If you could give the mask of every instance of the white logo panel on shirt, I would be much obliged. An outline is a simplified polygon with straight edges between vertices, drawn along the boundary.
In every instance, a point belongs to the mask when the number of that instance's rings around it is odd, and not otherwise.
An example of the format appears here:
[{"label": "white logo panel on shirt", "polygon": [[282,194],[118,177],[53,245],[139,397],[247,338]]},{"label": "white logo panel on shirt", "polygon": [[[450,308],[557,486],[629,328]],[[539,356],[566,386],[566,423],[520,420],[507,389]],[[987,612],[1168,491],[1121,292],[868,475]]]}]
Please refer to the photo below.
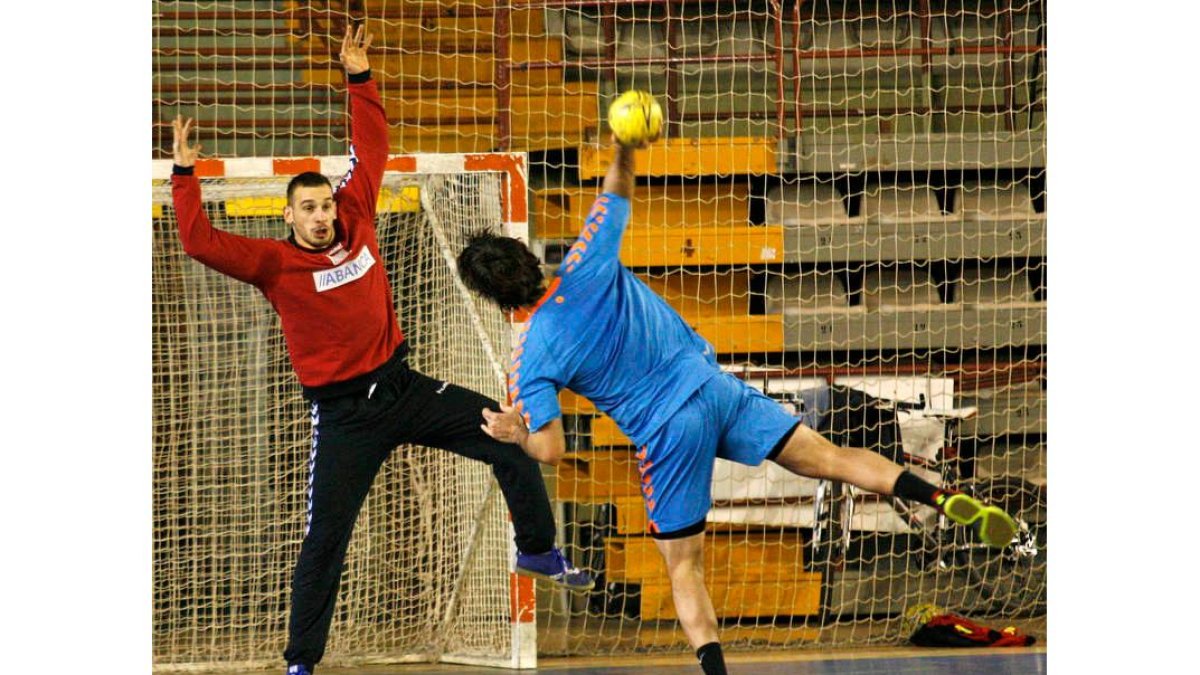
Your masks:
[{"label": "white logo panel on shirt", "polygon": [[332,264],[337,265],[341,264],[349,255],[349,251],[344,249],[341,243],[336,243],[333,248],[325,255],[331,260]]},{"label": "white logo panel on shirt", "polygon": [[369,247],[365,246],[355,259],[334,268],[313,273],[314,280],[317,292],[323,292],[346,284],[363,277],[376,262],[370,251]]}]

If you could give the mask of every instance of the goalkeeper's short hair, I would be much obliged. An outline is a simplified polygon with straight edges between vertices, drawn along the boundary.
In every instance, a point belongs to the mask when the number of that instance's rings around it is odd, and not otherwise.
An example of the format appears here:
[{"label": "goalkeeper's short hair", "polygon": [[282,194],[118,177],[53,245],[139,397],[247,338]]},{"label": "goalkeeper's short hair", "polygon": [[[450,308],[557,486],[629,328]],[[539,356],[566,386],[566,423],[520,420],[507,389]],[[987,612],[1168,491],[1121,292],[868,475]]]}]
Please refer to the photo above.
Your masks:
[{"label": "goalkeeper's short hair", "polygon": [[328,186],[332,191],[332,185],[326,176],[318,172],[311,171],[307,171],[294,176],[289,182],[287,186],[286,196],[287,202],[290,206],[295,190],[301,187],[313,187]]}]

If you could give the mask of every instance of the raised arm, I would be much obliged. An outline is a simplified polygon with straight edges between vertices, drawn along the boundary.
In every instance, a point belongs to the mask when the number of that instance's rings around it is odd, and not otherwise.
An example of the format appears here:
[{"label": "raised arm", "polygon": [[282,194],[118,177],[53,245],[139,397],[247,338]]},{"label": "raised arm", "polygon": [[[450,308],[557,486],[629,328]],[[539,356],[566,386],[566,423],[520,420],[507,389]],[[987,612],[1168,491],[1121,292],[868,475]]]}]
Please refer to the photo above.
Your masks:
[{"label": "raised arm", "polygon": [[636,149],[647,147],[648,142],[640,146],[627,146],[617,142],[615,135],[612,140],[615,152],[602,185],[602,192],[611,193],[629,199],[635,182],[634,155]]},{"label": "raised arm", "polygon": [[202,146],[189,144],[188,137],[193,121],[179,116],[173,122],[173,156],[172,195],[180,240],[185,252],[191,257],[216,270],[246,283],[259,284],[269,270],[272,258],[268,244],[264,241],[232,234],[213,228],[202,206],[200,184],[194,173],[194,166]]},{"label": "raised arm", "polygon": [[634,154],[639,149],[647,147],[653,139],[649,139],[636,146],[620,144],[614,135],[612,139],[614,154],[602,185],[602,194],[598,196],[585,222],[578,238],[564,258],[562,270],[568,274],[584,268],[590,268],[597,272],[601,269],[611,269],[613,265],[619,264],[619,253],[624,232],[628,222],[630,206],[629,201],[635,181]]},{"label": "raised arm", "polygon": [[389,151],[388,128],[385,111],[375,83],[372,79],[367,51],[374,37],[360,25],[356,31],[348,25],[343,40],[339,56],[345,70],[348,90],[351,122],[350,168],[335,188],[340,218],[352,227],[364,220],[373,224],[378,196]]}]

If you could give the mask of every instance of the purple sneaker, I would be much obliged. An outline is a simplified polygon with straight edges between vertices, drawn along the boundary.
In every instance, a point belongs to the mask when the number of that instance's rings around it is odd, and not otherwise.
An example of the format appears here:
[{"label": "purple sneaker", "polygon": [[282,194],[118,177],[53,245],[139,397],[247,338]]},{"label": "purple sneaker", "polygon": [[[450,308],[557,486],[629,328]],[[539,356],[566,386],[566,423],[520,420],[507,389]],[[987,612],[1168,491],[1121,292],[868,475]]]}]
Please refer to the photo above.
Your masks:
[{"label": "purple sneaker", "polygon": [[285,675],[313,675],[313,670],[302,664],[294,664],[288,666]]},{"label": "purple sneaker", "polygon": [[517,573],[526,576],[549,581],[560,587],[577,591],[587,591],[594,588],[594,581],[589,574],[572,566],[557,546],[549,551],[541,554],[527,554],[518,552],[516,567]]}]

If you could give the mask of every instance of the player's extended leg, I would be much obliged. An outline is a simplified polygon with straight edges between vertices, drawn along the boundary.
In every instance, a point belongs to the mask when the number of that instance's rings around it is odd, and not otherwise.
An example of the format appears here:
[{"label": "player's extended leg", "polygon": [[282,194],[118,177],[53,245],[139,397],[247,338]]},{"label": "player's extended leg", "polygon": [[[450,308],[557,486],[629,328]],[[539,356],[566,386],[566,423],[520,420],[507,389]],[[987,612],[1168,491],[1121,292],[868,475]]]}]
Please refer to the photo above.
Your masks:
[{"label": "player's extended leg", "polygon": [[443,449],[488,464],[498,483],[512,517],[515,543],[519,552],[517,564],[518,572],[547,580],[573,590],[589,590],[595,586],[591,576],[573,566],[555,545],[555,522],[539,465],[516,445],[497,441],[481,431],[482,409],[500,410],[496,402],[474,391],[409,370],[400,395],[410,399],[405,409],[409,414],[405,423],[409,428],[407,435],[411,442]]},{"label": "player's extended leg", "polygon": [[973,527],[981,540],[990,546],[1002,547],[1010,543],[1017,530],[1014,521],[999,508],[984,504],[967,495],[954,491],[943,491],[923,480],[881,455],[866,449],[838,447],[805,425],[798,425],[774,461],[794,473],[810,477],[841,481],[883,495],[896,496],[932,506],[957,523]]},{"label": "player's extended leg", "polygon": [[705,586],[703,548],[706,517],[711,505],[711,486],[716,449],[724,423],[733,416],[734,406],[723,405],[719,378],[713,378],[693,394],[641,447],[636,455],[650,531],[667,566],[677,615],[706,675],[724,675],[726,671],[720,643],[715,609]]},{"label": "player's extended leg", "polygon": [[[310,458],[306,530],[293,576],[291,606],[288,628],[289,640],[283,656],[290,666],[300,664],[311,670],[322,658],[328,637],[346,553],[355,521],[371,484],[390,448],[365,449],[361,439],[345,433],[332,418],[344,415],[347,402],[342,400],[312,405],[313,429],[313,446]],[[322,423],[321,416],[327,416],[327,423]]]},{"label": "player's extended leg", "polygon": [[665,561],[670,579],[674,604],[680,623],[694,650],[719,640],[715,610],[704,583],[703,556],[704,530],[696,534],[676,539],[655,539],[656,544]]},{"label": "player's extended leg", "polygon": [[837,446],[807,426],[799,425],[774,461],[794,473],[809,477],[842,481],[879,494],[889,495],[903,468],[879,454],[862,448],[845,448]]}]

